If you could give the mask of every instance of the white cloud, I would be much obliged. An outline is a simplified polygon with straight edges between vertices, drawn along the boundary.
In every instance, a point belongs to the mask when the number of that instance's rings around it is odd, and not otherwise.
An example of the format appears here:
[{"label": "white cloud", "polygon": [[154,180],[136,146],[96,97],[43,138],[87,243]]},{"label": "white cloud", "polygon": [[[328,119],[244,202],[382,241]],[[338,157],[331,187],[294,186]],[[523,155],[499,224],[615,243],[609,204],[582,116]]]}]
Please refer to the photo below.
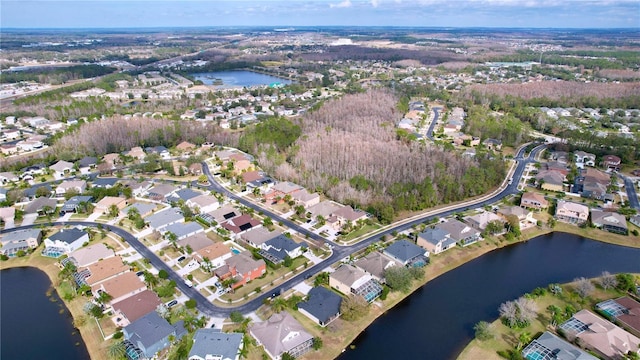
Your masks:
[{"label": "white cloud", "polygon": [[380,3],[380,0],[371,0],[371,5],[375,8],[377,8]]},{"label": "white cloud", "polygon": [[333,8],[347,8],[352,6],[352,4],[350,0],[343,0],[342,2],[335,4],[330,4],[330,7]]}]

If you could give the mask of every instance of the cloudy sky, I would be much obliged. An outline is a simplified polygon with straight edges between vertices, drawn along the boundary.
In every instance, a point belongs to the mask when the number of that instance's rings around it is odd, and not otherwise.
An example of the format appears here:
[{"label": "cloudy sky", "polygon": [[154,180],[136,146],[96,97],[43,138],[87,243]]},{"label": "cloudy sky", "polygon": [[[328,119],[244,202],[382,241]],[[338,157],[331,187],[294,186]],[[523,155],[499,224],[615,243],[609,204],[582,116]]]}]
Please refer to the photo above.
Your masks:
[{"label": "cloudy sky", "polygon": [[357,26],[412,26],[435,27],[531,27],[554,28],[640,28],[640,0],[314,0],[113,0],[0,0],[0,28],[100,28],[223,26],[327,26],[334,25]]}]

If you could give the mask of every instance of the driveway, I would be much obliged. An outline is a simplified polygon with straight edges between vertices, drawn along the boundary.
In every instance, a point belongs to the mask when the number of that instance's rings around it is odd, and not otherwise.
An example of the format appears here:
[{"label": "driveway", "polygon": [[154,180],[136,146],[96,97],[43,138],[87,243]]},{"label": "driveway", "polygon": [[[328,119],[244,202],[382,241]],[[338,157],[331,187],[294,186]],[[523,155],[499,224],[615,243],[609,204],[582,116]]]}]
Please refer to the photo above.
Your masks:
[{"label": "driveway", "polygon": [[34,213],[32,214],[25,214],[23,218],[23,220],[21,226],[30,225],[31,225],[34,223],[38,216],[38,214]]}]

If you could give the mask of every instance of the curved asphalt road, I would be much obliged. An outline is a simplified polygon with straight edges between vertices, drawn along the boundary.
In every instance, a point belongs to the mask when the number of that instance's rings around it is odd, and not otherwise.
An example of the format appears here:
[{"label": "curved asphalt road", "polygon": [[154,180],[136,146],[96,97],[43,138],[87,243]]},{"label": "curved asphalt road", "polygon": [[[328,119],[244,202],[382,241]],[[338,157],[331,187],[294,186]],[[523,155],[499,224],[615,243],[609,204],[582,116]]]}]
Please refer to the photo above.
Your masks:
[{"label": "curved asphalt road", "polygon": [[[239,311],[245,313],[255,310],[262,304],[264,299],[271,296],[271,292],[261,294],[252,300],[240,306],[226,308],[218,307],[212,303],[196,289],[186,285],[181,277],[169,266],[131,234],[123,229],[112,225],[79,221],[51,222],[51,226],[61,225],[84,226],[96,227],[101,226],[121,237],[142,255],[149,260],[151,264],[159,270],[167,270],[170,279],[176,281],[177,287],[189,298],[196,300],[198,310],[207,315],[215,317],[226,317],[233,311]],[[303,281],[306,276],[316,274],[318,267],[323,268],[331,265],[379,240],[383,236],[409,229],[413,226],[436,217],[447,216],[457,212],[491,204],[504,197],[518,192],[517,185],[519,181],[514,181],[500,192],[484,200],[464,203],[452,208],[436,213],[415,218],[409,222],[394,226],[370,236],[356,244],[349,246],[334,246],[332,255],[320,263],[308,268],[289,279],[279,285],[277,289],[286,290]],[[300,226],[232,193],[217,183],[211,174],[207,166],[203,163],[203,171],[208,177],[211,184],[209,188],[238,201],[245,205],[263,213],[301,233],[308,234],[311,239],[322,241],[328,241],[318,235],[310,232]],[[512,179],[520,179],[527,163],[532,162],[536,155],[546,146],[540,145],[532,150],[530,156],[524,157],[524,146],[519,150],[515,159],[518,163]],[[0,234],[12,231],[42,226],[42,224],[34,224],[0,231]]]}]

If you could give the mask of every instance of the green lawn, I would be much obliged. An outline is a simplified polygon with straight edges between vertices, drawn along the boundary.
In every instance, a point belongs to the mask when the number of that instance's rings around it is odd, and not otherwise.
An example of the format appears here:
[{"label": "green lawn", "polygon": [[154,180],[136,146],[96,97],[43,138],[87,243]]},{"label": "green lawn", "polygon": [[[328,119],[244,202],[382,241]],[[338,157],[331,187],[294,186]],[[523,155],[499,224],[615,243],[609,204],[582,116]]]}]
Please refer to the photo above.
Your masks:
[{"label": "green lawn", "polygon": [[366,225],[355,231],[353,231],[345,236],[343,239],[345,241],[349,241],[371,232],[372,232],[381,228],[382,227],[379,223],[375,223],[370,225]]}]

